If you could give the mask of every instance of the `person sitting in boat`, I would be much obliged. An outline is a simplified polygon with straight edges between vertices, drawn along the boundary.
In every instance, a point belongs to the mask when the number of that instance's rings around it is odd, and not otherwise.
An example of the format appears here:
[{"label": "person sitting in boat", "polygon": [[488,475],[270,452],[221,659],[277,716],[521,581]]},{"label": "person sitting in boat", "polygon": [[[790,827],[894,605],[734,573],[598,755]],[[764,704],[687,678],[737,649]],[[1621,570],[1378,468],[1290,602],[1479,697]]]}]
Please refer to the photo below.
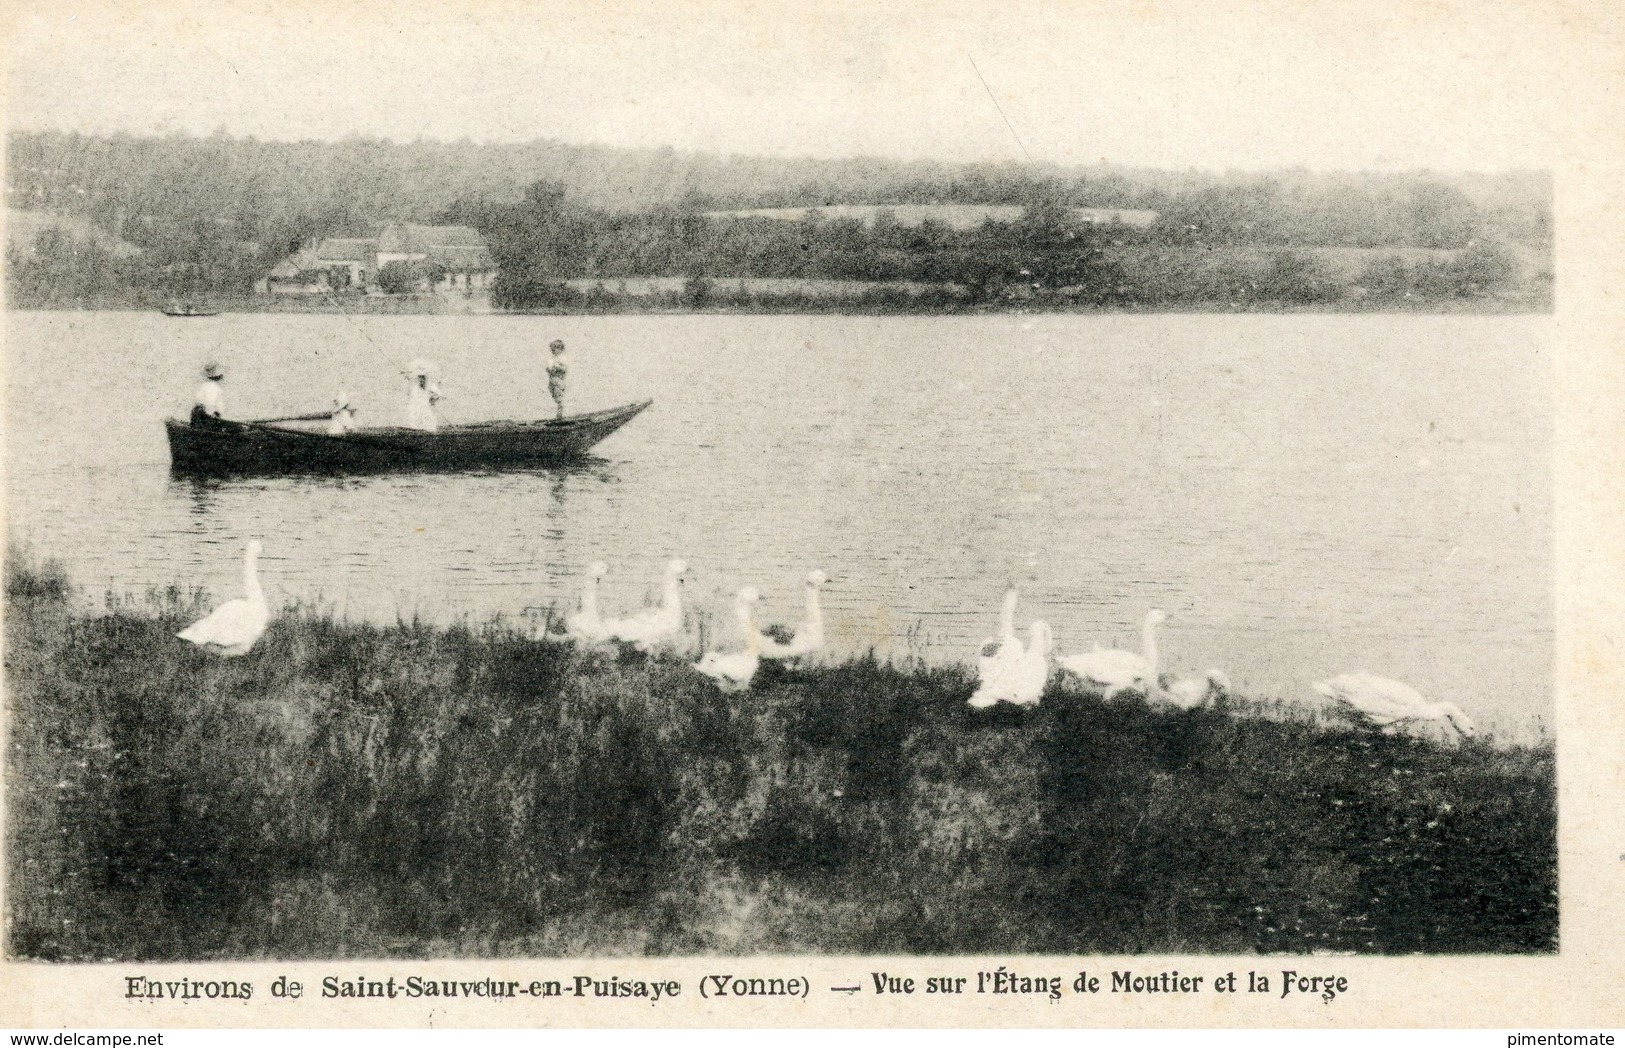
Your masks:
[{"label": "person sitting in boat", "polygon": [[564,419],[564,398],[568,368],[568,362],[565,356],[565,343],[561,340],[553,340],[550,345],[552,357],[547,366],[549,392],[556,405],[556,417],[560,420]]},{"label": "person sitting in boat", "polygon": [[222,385],[225,371],[215,362],[209,362],[204,369],[204,381],[196,388],[191,415],[191,423],[196,424],[223,417],[223,404]]},{"label": "person sitting in boat", "polygon": [[416,364],[409,373],[412,384],[408,399],[403,424],[404,428],[436,433],[440,424],[433,405],[441,398],[438,388],[431,380],[428,367]]},{"label": "person sitting in boat", "polygon": [[327,434],[337,436],[353,432],[356,428],[354,417],[355,411],[345,393],[341,392],[334,398],[334,409],[327,427]]}]

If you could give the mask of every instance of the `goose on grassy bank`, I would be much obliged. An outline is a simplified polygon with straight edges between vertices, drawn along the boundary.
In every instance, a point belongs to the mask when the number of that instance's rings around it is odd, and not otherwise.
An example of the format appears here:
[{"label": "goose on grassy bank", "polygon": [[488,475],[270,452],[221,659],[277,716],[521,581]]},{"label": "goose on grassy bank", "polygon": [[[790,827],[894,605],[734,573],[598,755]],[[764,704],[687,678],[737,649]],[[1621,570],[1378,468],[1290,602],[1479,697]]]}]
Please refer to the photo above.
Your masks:
[{"label": "goose on grassy bank", "polygon": [[[758,637],[761,658],[774,660],[786,660],[808,655],[824,647],[824,627],[819,594],[829,577],[821,570],[814,570],[807,575],[804,588],[805,620],[792,630],[781,627],[771,627],[769,633]],[[772,633],[783,634],[784,640],[777,639]]]},{"label": "goose on grassy bank", "polygon": [[[1022,653],[1023,648],[1015,632],[1014,615],[1019,597],[1017,587],[1012,582],[1007,588],[1003,598],[996,635],[983,639],[978,650],[978,682],[986,682],[990,680],[1001,681],[1011,672],[1010,668]],[[972,701],[984,693],[979,689]]]},{"label": "goose on grassy bank", "polygon": [[566,636],[581,643],[595,644],[607,641],[609,636],[599,610],[598,595],[600,581],[609,569],[603,561],[595,561],[587,567],[587,579],[584,585],[578,610],[566,615],[564,622]]},{"label": "goose on grassy bank", "polygon": [[1038,705],[1048,680],[1053,636],[1049,626],[1044,621],[1036,620],[1029,627],[1029,640],[1025,650],[1018,642],[1008,641],[1000,645],[998,651],[991,657],[984,656],[979,662],[979,686],[968,702],[975,708],[988,708],[1001,701],[1019,705]]},{"label": "goose on grassy bank", "polygon": [[980,646],[980,658],[984,660],[998,657],[1001,648],[1007,645],[1012,645],[1019,650],[1020,643],[1015,631],[1014,617],[1019,595],[1016,585],[1012,582],[1007,588],[1002,602],[997,635],[983,640]]},{"label": "goose on grassy bank", "polygon": [[759,637],[754,620],[754,605],[759,599],[759,592],[752,587],[745,587],[738,592],[735,604],[735,612],[742,628],[745,644],[744,651],[724,653],[714,651],[706,652],[694,668],[715,682],[719,689],[728,693],[740,692],[749,688],[760,665]]},{"label": "goose on grassy bank", "polygon": [[646,652],[668,641],[681,632],[683,623],[681,589],[687,569],[686,561],[674,559],[667,563],[664,574],[661,602],[624,618],[604,621],[602,625],[607,639],[620,641]]},{"label": "goose on grassy bank", "polygon": [[1058,664],[1065,670],[1077,676],[1087,687],[1100,692],[1103,698],[1110,699],[1121,693],[1132,692],[1148,695],[1158,686],[1158,653],[1155,628],[1166,620],[1166,613],[1160,609],[1152,609],[1145,617],[1142,629],[1142,651],[1138,653],[1119,649],[1099,649],[1057,659]]},{"label": "goose on grassy bank", "polygon": [[1477,733],[1471,720],[1459,706],[1448,702],[1432,702],[1411,686],[1398,681],[1358,671],[1314,683],[1314,691],[1356,714],[1361,720],[1388,733],[1426,734],[1443,728],[1446,740],[1458,742]]},{"label": "goose on grassy bank", "polygon": [[229,601],[178,633],[178,637],[214,654],[224,657],[235,657],[247,654],[265,632],[269,618],[267,603],[257,575],[257,561],[263,546],[257,539],[247,544],[244,560],[244,581],[245,597]]},{"label": "goose on grassy bank", "polygon": [[1185,710],[1216,704],[1231,688],[1227,675],[1218,669],[1210,669],[1203,678],[1179,678],[1168,682],[1156,692],[1152,699],[1158,704]]}]

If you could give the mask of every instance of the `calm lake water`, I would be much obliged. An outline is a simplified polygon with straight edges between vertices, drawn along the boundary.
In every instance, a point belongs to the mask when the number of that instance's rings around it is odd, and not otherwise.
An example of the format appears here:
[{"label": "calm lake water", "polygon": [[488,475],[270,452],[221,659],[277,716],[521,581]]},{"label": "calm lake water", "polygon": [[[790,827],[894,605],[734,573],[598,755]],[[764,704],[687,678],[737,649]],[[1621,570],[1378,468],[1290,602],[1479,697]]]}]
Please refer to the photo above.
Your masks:
[{"label": "calm lake water", "polygon": [[[236,593],[243,542],[263,538],[262,576],[273,604],[296,600],[379,621],[417,614],[443,621],[575,602],[585,562],[606,560],[605,610],[629,610],[655,593],[665,559],[688,559],[692,603],[731,637],[730,594],[746,582],[763,590],[763,621],[800,619],[800,579],[814,566],[831,574],[825,604],[837,653],[868,649],[965,662],[994,626],[1005,580],[1022,584],[1019,624],[1040,616],[1055,628],[1061,653],[1108,643],[1136,645],[1144,611],[1165,608],[1164,665],[1185,672],[1220,666],[1249,694],[1303,696],[1317,677],[1360,667],[1407,680],[1504,736],[1529,737],[1552,712],[1551,323],[1550,317],[1132,315],[947,318],[696,316],[610,318],[242,315],[180,320],[153,313],[9,313],[6,454],[10,535],[64,560],[91,598],[177,583]],[[340,387],[350,393],[362,425],[397,421],[406,386],[396,370],[419,355],[440,363],[448,421],[551,415],[543,359],[553,337],[571,344],[570,410],[593,410],[652,396],[655,406],[598,448],[602,459],[579,471],[220,481],[172,480],[160,419],[185,412],[202,362],[217,357],[227,368],[227,414],[241,419],[321,410]]]}]

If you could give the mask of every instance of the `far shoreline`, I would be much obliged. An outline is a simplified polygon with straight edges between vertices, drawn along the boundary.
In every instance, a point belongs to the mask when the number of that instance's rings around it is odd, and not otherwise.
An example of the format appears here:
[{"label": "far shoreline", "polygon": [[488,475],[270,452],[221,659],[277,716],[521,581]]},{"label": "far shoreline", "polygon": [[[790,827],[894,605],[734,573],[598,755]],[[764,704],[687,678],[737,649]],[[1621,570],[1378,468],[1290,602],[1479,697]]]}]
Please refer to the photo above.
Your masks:
[{"label": "far shoreline", "polygon": [[[1229,303],[1213,301],[1155,304],[1022,302],[918,306],[833,300],[828,304],[722,304],[698,306],[666,303],[598,308],[559,306],[507,309],[490,308],[464,309],[433,295],[358,298],[344,301],[313,301],[289,298],[260,301],[248,298],[205,305],[216,316],[231,314],[284,314],[394,316],[490,317],[559,316],[801,316],[948,317],[1064,315],[1414,315],[1553,316],[1556,310],[1551,302],[1509,301],[1488,299],[1432,301],[1408,303],[1385,300],[1362,303]],[[7,303],[7,312],[160,312],[160,304],[113,300],[17,304]],[[174,317],[198,323],[211,316]]]}]

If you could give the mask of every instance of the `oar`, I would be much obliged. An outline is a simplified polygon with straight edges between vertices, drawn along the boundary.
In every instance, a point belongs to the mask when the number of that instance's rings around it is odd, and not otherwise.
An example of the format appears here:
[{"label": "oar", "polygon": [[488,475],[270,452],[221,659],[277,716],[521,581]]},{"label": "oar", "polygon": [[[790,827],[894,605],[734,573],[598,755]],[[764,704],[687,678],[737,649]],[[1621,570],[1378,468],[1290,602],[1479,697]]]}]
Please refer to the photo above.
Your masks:
[{"label": "oar", "polygon": [[323,421],[331,419],[333,415],[332,411],[319,413],[249,420],[253,424],[264,424],[284,422]]}]

